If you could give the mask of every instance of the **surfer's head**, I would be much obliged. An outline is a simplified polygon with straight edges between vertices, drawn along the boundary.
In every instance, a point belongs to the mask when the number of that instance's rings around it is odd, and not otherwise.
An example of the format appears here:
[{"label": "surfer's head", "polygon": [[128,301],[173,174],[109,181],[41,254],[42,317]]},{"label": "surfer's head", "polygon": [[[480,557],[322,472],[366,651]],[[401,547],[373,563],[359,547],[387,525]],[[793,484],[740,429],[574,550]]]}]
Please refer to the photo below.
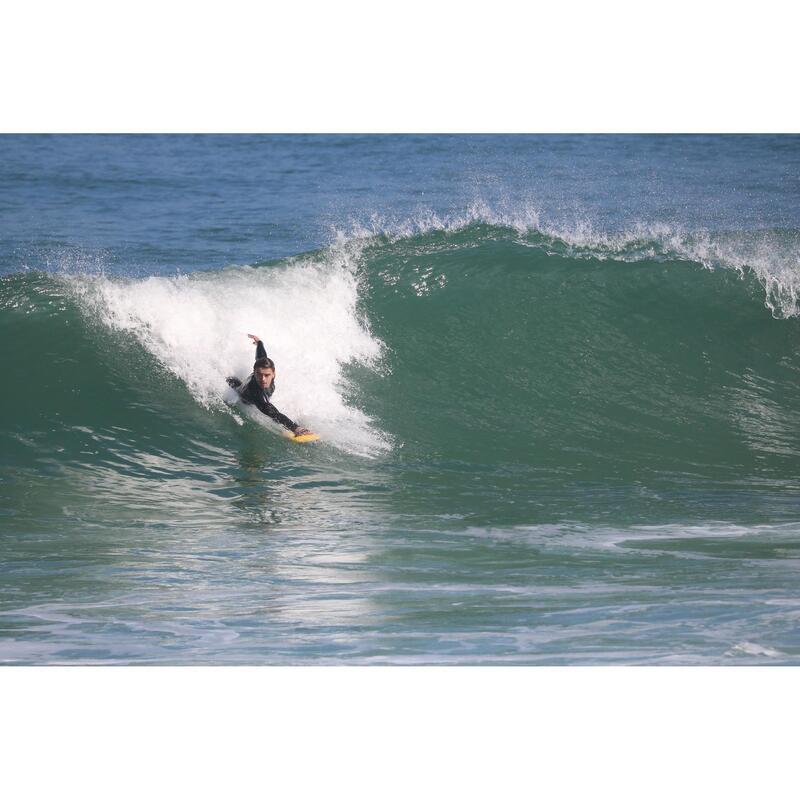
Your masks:
[{"label": "surfer's head", "polygon": [[253,371],[255,379],[259,386],[263,389],[267,389],[272,385],[275,375],[275,365],[271,358],[260,358],[255,361]]}]

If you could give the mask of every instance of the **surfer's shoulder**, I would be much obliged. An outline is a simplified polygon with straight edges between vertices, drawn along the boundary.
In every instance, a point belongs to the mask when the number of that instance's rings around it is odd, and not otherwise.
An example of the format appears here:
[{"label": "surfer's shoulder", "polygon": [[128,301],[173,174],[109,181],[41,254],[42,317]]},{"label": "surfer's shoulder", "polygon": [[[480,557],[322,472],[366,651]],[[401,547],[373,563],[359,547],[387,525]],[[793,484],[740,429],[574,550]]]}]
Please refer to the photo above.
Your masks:
[{"label": "surfer's shoulder", "polygon": [[242,380],[235,376],[228,376],[226,379],[227,384],[237,392],[242,401],[247,402],[255,402],[255,397],[253,395],[253,389],[252,374],[247,379]]}]

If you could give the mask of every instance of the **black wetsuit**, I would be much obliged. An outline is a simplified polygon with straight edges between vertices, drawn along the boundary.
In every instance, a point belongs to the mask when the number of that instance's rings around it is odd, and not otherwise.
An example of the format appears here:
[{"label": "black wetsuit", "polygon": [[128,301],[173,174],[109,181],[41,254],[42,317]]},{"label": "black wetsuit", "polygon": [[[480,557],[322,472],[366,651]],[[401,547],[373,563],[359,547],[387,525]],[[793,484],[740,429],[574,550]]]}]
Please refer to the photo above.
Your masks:
[{"label": "black wetsuit", "polygon": [[[255,405],[258,409],[271,418],[293,432],[298,427],[296,423],[282,413],[269,401],[275,390],[275,381],[266,389],[262,389],[252,372],[243,384],[238,378],[227,378],[227,382],[239,393],[242,402]],[[268,357],[263,344],[260,340],[257,344],[256,359]]]}]

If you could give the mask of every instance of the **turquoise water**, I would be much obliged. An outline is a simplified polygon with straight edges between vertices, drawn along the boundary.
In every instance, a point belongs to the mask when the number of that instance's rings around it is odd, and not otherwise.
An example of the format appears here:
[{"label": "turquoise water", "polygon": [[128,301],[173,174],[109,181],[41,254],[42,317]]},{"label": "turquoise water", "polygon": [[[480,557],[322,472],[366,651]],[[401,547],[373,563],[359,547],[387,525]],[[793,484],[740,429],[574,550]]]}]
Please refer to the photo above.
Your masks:
[{"label": "turquoise water", "polygon": [[[784,664],[798,662],[800,519],[800,333],[798,294],[800,137],[183,137],[1,137],[0,350],[9,388],[2,395],[0,490],[0,662],[14,663],[303,664],[307,663],[476,664]],[[286,441],[259,414],[232,404],[223,378],[251,369],[250,331],[261,335],[277,365],[276,406],[323,436],[307,447]]]}]

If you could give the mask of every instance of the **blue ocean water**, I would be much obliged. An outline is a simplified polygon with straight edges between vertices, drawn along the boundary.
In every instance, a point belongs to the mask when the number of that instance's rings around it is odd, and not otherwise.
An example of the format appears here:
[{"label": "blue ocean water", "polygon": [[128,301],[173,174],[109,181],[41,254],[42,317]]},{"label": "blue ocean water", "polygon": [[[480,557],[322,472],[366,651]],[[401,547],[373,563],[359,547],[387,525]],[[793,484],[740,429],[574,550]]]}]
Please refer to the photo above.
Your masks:
[{"label": "blue ocean water", "polygon": [[793,136],[590,136],[372,136],[289,135],[283,136],[5,136],[2,140],[2,269],[6,273],[53,264],[70,252],[120,274],[168,274],[290,257],[331,243],[331,231],[348,231],[354,224],[401,225],[433,215],[458,217],[471,207],[487,205],[501,218],[516,219],[532,208],[549,221],[570,226],[592,224],[603,232],[641,223],[721,230],[794,228],[797,222],[798,138]]},{"label": "blue ocean water", "polygon": [[[4,663],[558,663],[796,664],[800,511],[800,306],[800,136],[353,136],[113,136],[0,136],[0,325],[5,391],[0,429],[0,660]],[[278,367],[276,406],[323,437],[312,447],[288,442],[255,411],[235,405],[223,379],[252,367],[251,332],[261,335]]]}]

